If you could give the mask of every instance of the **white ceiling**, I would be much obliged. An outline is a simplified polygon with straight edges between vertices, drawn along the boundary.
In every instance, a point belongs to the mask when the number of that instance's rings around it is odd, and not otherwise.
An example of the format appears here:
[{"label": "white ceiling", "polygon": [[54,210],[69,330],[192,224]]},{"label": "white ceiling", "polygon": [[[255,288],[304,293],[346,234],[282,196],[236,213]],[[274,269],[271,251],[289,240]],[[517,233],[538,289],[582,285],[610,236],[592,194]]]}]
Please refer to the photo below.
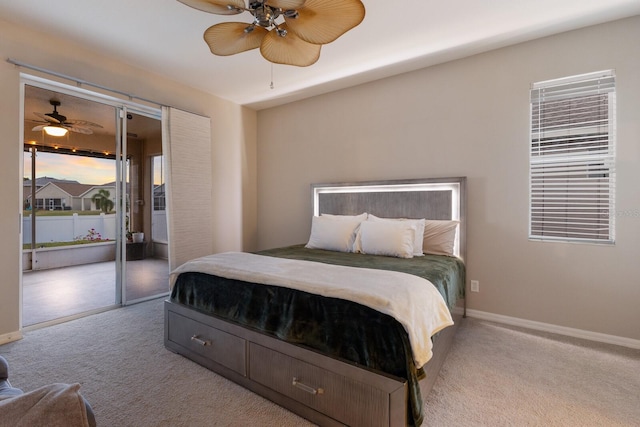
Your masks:
[{"label": "white ceiling", "polygon": [[[332,43],[322,47],[320,59],[315,65],[303,68],[270,64],[255,50],[228,57],[218,57],[211,54],[203,39],[203,32],[214,23],[237,21],[250,22],[250,15],[221,16],[198,11],[174,0],[115,0],[103,1],[67,0],[0,0],[0,18],[66,39],[70,39],[130,64],[240,104],[260,109],[401,73],[472,54],[568,30],[640,14],[640,0],[405,0],[401,2],[374,0],[363,0],[367,15],[362,23]],[[274,89],[269,89],[273,70]]]}]

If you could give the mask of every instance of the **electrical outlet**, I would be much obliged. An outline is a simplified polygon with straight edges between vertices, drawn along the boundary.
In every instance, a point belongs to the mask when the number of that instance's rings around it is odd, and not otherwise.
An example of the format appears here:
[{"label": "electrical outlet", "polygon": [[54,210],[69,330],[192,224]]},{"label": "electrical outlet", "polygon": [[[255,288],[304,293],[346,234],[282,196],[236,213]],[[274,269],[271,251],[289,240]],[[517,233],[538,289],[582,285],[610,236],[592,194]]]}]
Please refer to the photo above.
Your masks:
[{"label": "electrical outlet", "polygon": [[477,280],[471,280],[470,283],[470,287],[472,292],[479,292],[479,281]]}]

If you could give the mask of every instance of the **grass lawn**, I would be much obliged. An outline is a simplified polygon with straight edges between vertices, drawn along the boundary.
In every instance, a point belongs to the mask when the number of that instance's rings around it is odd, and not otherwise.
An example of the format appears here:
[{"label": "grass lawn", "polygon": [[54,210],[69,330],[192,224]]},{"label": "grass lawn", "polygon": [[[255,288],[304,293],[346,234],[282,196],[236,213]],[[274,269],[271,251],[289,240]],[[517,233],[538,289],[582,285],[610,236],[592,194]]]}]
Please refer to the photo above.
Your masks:
[{"label": "grass lawn", "polygon": [[[105,239],[101,240],[77,240],[69,242],[53,242],[37,243],[35,248],[45,248],[56,247],[71,246],[89,244],[108,242],[114,240]],[[23,244],[23,250],[31,249],[31,244]]]}]

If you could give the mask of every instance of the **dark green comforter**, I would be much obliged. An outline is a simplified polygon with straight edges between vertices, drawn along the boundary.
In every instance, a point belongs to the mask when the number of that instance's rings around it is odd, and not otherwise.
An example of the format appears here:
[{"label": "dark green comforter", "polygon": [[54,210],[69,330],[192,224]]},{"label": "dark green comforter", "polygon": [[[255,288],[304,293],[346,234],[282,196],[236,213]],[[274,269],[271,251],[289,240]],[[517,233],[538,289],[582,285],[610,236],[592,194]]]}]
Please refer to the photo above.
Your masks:
[{"label": "dark green comforter", "polygon": [[[177,279],[171,295],[171,300],[208,314],[212,314],[233,322],[294,344],[306,347],[345,361],[390,374],[407,380],[409,392],[407,419],[411,425],[421,425],[423,420],[422,401],[419,384],[423,371],[415,366],[408,336],[403,327],[393,318],[365,306],[341,299],[329,298],[296,290],[227,279],[202,273],[182,273]],[[425,277],[433,283],[445,297],[450,307],[454,306],[456,297],[463,296],[464,286],[457,286],[455,282],[464,284],[464,266],[461,261],[451,257],[429,256],[414,258],[417,262],[395,258],[305,249],[301,244],[291,247],[262,251],[257,254],[353,266],[403,271]]]},{"label": "dark green comforter", "polygon": [[426,255],[409,259],[354,253],[347,253],[315,249],[306,249],[303,244],[266,250],[256,253],[260,254],[278,257],[314,261],[347,266],[397,271],[415,275],[429,280],[438,290],[444,298],[449,308],[453,308],[459,299],[464,298],[465,266],[462,260],[456,257],[437,255]]}]

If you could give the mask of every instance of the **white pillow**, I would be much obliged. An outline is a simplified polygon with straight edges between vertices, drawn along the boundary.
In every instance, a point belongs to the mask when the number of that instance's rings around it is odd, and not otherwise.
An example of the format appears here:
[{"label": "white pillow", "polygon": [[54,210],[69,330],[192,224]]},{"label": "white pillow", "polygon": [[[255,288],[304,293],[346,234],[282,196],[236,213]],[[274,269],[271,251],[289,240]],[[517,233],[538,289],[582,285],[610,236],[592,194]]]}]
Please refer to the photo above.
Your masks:
[{"label": "white pillow", "polygon": [[356,231],[361,222],[359,218],[343,219],[336,220],[335,218],[322,216],[313,216],[312,221],[311,234],[308,242],[305,247],[312,249],[321,249],[345,252],[352,252]]},{"label": "white pillow", "polygon": [[426,220],[425,223],[423,249],[424,253],[430,254],[447,255],[454,256],[454,247],[459,221],[453,220]]},{"label": "white pillow", "polygon": [[365,221],[360,224],[360,230],[361,252],[367,254],[391,256],[403,258],[412,258],[414,251],[413,246],[416,230],[414,225],[404,221]]},{"label": "white pillow", "polygon": [[[413,256],[423,256],[423,243],[424,237],[423,237],[425,226],[425,219],[416,219],[394,218],[381,218],[371,214],[369,214],[367,220],[370,221],[405,221],[410,224],[416,227],[415,239],[413,245]],[[360,244],[358,236],[356,236],[356,240],[354,252],[358,249],[360,249],[359,244]]]},{"label": "white pillow", "polygon": [[321,216],[326,218],[330,218],[340,220],[356,220],[363,221],[367,219],[368,215],[365,211],[364,213],[357,215],[339,215],[322,213]]}]

